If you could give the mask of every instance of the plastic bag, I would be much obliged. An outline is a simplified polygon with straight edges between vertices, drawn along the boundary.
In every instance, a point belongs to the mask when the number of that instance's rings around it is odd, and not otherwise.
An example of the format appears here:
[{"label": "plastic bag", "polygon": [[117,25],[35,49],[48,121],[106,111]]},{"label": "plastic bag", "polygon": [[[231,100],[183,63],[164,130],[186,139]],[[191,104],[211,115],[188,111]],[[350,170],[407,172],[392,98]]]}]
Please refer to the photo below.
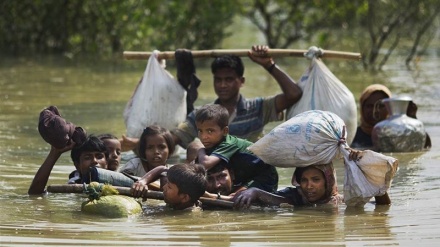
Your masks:
[{"label": "plastic bag", "polygon": [[345,141],[346,134],[344,121],[338,116],[332,112],[316,110],[304,112],[293,117],[279,125],[248,148],[251,151],[265,162],[274,166],[283,167],[303,167],[314,164],[326,164],[332,161],[339,152],[340,143]]},{"label": "plastic bag", "polygon": [[286,115],[288,119],[306,111],[313,110],[318,110],[329,111],[335,113],[345,122],[347,130],[347,143],[351,143],[355,134],[357,126],[357,111],[355,99],[353,95],[349,89],[327,68],[323,62],[316,58],[312,58],[311,65],[302,76],[298,84],[303,91],[301,99],[288,110]]},{"label": "plastic bag", "polygon": [[127,136],[139,138],[146,127],[153,124],[156,124],[168,129],[174,129],[179,123],[184,121],[186,116],[186,92],[176,79],[162,67],[157,59],[157,51],[155,51],[148,61],[144,75],[141,81],[138,85],[132,97],[126,106],[123,114],[127,131]]},{"label": "plastic bag", "polygon": [[386,191],[390,188],[392,180],[398,168],[398,160],[394,158],[369,150],[365,150],[360,161],[352,161],[348,160],[349,152],[344,149],[343,152],[345,166],[344,187],[344,201],[347,206],[362,206],[369,201],[372,197],[384,195]]},{"label": "plastic bag", "polygon": [[142,213],[142,207],[140,203],[134,198],[122,195],[110,195],[106,196],[101,196],[98,200],[94,200],[83,202],[81,207],[81,211],[90,214],[97,215],[101,215],[110,218],[115,218],[128,217],[132,215],[136,215]]}]

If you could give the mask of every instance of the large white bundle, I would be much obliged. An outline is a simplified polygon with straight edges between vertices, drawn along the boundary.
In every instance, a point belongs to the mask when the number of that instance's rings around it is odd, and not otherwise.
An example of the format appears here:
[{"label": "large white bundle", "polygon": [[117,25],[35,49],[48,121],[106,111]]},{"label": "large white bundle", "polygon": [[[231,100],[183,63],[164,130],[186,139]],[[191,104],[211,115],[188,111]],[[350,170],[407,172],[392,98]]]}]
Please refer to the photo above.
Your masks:
[{"label": "large white bundle", "polygon": [[334,112],[345,122],[347,129],[347,141],[349,144],[353,140],[357,125],[357,111],[355,99],[353,95],[349,89],[327,68],[323,62],[316,58],[312,58],[311,65],[302,76],[298,84],[304,92],[300,100],[287,111],[287,118],[290,118],[296,115],[309,110],[320,110]]},{"label": "large white bundle", "polygon": [[357,161],[351,161],[348,159],[349,153],[345,148],[342,152],[343,152],[345,166],[344,187],[344,197],[345,203],[349,206],[362,206],[369,201],[372,197],[384,195],[386,191],[390,188],[392,180],[398,168],[398,163],[397,159],[369,150],[363,151],[362,158]]},{"label": "large white bundle", "polygon": [[157,59],[157,52],[154,52],[153,56],[150,56],[142,80],[135,90],[134,94],[127,104],[123,114],[127,131],[127,137],[140,137],[144,128],[149,125],[156,124],[169,129],[173,129],[181,122],[185,120],[186,114],[186,92],[176,79],[162,67]]},{"label": "large white bundle", "polygon": [[251,151],[265,162],[272,165],[280,167],[302,167],[314,164],[325,164],[331,162],[339,152],[339,147],[346,137],[345,125],[343,120],[337,115],[329,111],[312,110],[297,115],[276,127],[269,133],[248,148]]}]

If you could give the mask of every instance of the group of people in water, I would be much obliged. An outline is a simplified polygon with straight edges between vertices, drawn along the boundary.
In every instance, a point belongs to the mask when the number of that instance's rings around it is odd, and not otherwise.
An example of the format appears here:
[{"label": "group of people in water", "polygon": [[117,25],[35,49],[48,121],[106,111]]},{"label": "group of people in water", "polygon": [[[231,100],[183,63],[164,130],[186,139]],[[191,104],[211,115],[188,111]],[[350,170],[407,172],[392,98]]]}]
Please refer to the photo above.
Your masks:
[{"label": "group of people in water", "polygon": [[[253,46],[248,55],[251,60],[265,68],[270,73],[280,86],[282,93],[274,96],[246,99],[240,93],[240,88],[245,84],[244,67],[240,57],[227,55],[216,58],[211,65],[214,81],[214,90],[218,97],[213,104],[207,104],[189,113],[186,120],[175,129],[169,130],[157,125],[146,126],[139,139],[124,137],[120,139],[110,134],[94,136],[90,134],[82,145],[77,145],[73,142],[62,148],[52,147],[46,159],[37,172],[29,188],[28,194],[43,194],[52,169],[62,153],[69,151],[76,170],[69,177],[69,183],[81,183],[91,167],[98,167],[140,178],[132,186],[132,196],[146,198],[148,190],[153,189],[163,191],[165,202],[175,209],[185,209],[197,207],[199,198],[204,197],[233,201],[236,208],[246,208],[255,203],[267,205],[278,205],[285,203],[297,206],[301,206],[343,202],[343,197],[338,193],[335,172],[332,164],[318,164],[296,169],[292,177],[292,186],[278,191],[278,174],[275,167],[264,162],[247,148],[260,137],[267,122],[283,120],[283,112],[298,101],[303,93],[300,88],[267,54],[269,48],[265,46]],[[385,86],[376,84],[368,87],[361,97],[361,123],[353,142],[353,147],[360,149],[371,148],[371,130],[375,123],[386,118],[386,109],[372,109],[377,100],[392,96]],[[187,149],[187,156],[184,163],[176,164],[167,164],[177,144]],[[121,164],[122,152],[133,149],[137,157],[130,160],[125,164]],[[386,194],[376,197],[376,204],[391,204],[390,197]],[[350,149],[350,159],[355,160],[362,158],[362,151]],[[416,105],[412,104],[413,115],[408,115],[415,117]],[[156,181],[160,181],[159,187],[151,184]]]}]

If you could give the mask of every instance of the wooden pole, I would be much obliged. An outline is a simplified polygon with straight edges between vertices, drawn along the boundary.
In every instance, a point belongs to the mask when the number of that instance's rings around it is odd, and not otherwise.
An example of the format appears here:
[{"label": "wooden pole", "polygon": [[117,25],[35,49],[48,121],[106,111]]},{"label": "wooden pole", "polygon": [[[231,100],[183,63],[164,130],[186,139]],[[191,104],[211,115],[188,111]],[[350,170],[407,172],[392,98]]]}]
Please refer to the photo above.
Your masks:
[{"label": "wooden pole", "polygon": [[[61,185],[50,185],[47,187],[47,191],[53,193],[84,193],[84,188],[82,184],[63,184]],[[204,205],[213,206],[226,208],[233,209],[233,202],[224,200],[202,197],[199,199]],[[149,199],[164,200],[163,193],[158,191],[147,191],[147,198]],[[130,187],[126,187],[112,186],[118,191],[120,195],[132,196]]]},{"label": "wooden pole", "polygon": [[[248,56],[249,50],[245,49],[217,49],[213,50],[197,50],[191,51],[193,58],[203,58],[216,57],[224,55],[235,55],[240,57],[244,57]],[[269,49],[268,55],[274,57],[304,57],[304,54],[308,52],[308,50],[286,49]],[[337,58],[346,59],[361,60],[361,54],[359,53],[336,51],[328,50],[323,50],[322,58]],[[147,60],[154,52],[128,51],[123,51],[123,57],[128,60]],[[164,51],[158,53],[158,59],[174,59],[175,51]]]}]

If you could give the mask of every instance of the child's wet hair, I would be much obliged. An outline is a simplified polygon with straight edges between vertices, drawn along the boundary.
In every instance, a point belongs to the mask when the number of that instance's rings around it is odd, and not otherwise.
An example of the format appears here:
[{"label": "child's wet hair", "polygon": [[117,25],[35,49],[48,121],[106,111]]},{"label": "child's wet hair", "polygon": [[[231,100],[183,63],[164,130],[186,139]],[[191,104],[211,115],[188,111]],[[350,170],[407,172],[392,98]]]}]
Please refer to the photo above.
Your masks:
[{"label": "child's wet hair", "polygon": [[146,137],[155,135],[159,135],[163,137],[168,147],[169,153],[169,155],[173,154],[175,149],[175,145],[173,137],[170,131],[165,128],[162,127],[157,125],[151,125],[144,129],[144,130],[140,138],[137,151],[138,157],[146,161],[145,151],[147,146],[147,142]]},{"label": "child's wet hair", "polygon": [[229,114],[226,108],[218,104],[208,104],[203,106],[196,111],[195,118],[195,122],[203,123],[204,121],[211,120],[215,121],[220,127],[222,129],[227,126],[228,126],[229,122]]},{"label": "child's wet hair", "polygon": [[107,149],[102,140],[101,140],[97,137],[93,135],[89,135],[86,140],[83,144],[79,146],[75,146],[71,151],[71,158],[74,163],[75,164],[79,164],[80,160],[80,157],[83,152],[101,152],[105,154],[107,153]]},{"label": "child's wet hair", "polygon": [[[109,133],[105,133],[103,134],[97,135],[97,139],[98,138],[102,141],[104,142],[104,140],[115,140],[119,141],[119,139],[115,136]],[[105,155],[106,155],[106,159],[109,159],[109,155],[108,150],[106,150]]]},{"label": "child's wet hair", "polygon": [[206,171],[203,165],[197,164],[182,164],[173,165],[167,172],[167,176],[168,182],[175,184],[179,190],[179,194],[183,193],[188,195],[191,199],[191,203],[195,203],[205,192],[207,186]]}]

